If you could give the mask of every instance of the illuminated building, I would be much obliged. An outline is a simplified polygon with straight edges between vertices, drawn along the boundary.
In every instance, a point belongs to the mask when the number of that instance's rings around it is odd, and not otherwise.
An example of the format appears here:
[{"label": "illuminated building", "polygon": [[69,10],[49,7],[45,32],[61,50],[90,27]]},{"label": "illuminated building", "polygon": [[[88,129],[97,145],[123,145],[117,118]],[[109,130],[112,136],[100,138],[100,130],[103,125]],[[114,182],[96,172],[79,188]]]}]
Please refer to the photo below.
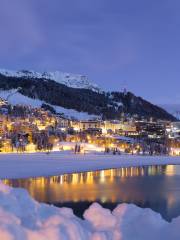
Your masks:
[{"label": "illuminated building", "polygon": [[85,121],[73,121],[72,120],[71,125],[74,129],[74,130],[79,131],[94,130],[103,128],[102,127],[102,124],[104,124],[100,121],[87,120]]},{"label": "illuminated building", "polygon": [[180,122],[173,122],[168,126],[167,126],[166,130],[169,138],[173,139],[177,139],[179,138],[180,140]]}]

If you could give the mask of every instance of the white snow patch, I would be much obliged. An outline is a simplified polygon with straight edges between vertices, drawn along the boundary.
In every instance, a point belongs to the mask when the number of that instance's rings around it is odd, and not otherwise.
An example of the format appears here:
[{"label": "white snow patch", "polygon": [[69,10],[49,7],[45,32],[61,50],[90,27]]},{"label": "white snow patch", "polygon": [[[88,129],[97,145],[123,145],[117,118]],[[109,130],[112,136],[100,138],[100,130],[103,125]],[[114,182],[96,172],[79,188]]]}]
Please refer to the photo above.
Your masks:
[{"label": "white snow patch", "polygon": [[[74,215],[71,209],[63,208],[58,208],[45,204],[41,204],[32,199],[26,191],[22,189],[14,189],[0,183],[0,238],[3,240],[134,240],[132,239],[145,240],[159,239],[167,240],[171,239],[175,240],[179,240],[180,236],[179,228],[180,222],[180,217],[176,218],[170,224],[161,218],[160,214],[156,213],[149,209],[142,209],[131,204],[121,204],[116,207],[113,212],[107,209],[102,208],[99,204],[95,203],[90,206],[84,213],[84,220],[80,219]],[[1,189],[6,189],[6,191],[1,191]]]},{"label": "white snow patch", "polygon": [[17,93],[17,89],[13,89],[9,90],[1,90],[0,93],[0,97],[6,100],[8,97],[8,102],[13,105],[23,105],[30,106],[34,108],[39,107],[41,107],[42,103],[44,103],[44,102],[37,99],[33,99],[25,96],[18,92]]},{"label": "white snow patch", "polygon": [[119,107],[123,106],[123,103],[122,102],[118,102],[114,101],[115,104]]}]

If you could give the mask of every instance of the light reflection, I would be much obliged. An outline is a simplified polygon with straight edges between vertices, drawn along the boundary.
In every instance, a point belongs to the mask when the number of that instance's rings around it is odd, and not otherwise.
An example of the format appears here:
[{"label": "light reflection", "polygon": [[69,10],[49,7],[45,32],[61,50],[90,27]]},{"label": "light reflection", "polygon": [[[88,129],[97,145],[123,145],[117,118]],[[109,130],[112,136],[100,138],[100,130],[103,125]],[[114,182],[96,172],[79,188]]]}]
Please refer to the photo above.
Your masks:
[{"label": "light reflection", "polygon": [[175,166],[173,165],[167,165],[166,169],[165,170],[166,175],[171,176],[173,176],[175,173]]},{"label": "light reflection", "polygon": [[82,202],[93,202],[97,201],[103,204],[115,204],[122,202],[133,203],[143,207],[149,207],[162,213],[166,216],[176,216],[176,211],[180,211],[180,188],[179,184],[180,178],[180,166],[166,166],[132,167],[126,168],[114,169],[99,171],[68,174],[44,178],[43,177],[35,178],[11,180],[4,180],[4,183],[14,187],[22,187],[28,190],[31,196],[37,200],[43,202],[63,204],[68,203],[72,204],[73,203],[80,204],[80,209]]},{"label": "light reflection", "polygon": [[167,205],[169,209],[172,208],[176,201],[175,197],[171,194],[169,194],[167,200],[168,198],[167,203]]},{"label": "light reflection", "polygon": [[[80,201],[102,201],[103,203],[107,201],[114,202],[118,201],[120,199],[127,200],[129,196],[133,194],[139,198],[143,199],[141,192],[136,185],[136,191],[135,189],[133,179],[137,177],[149,176],[153,176],[163,172],[168,175],[173,174],[173,166],[151,166],[147,167],[133,167],[107,170],[90,172],[80,173],[67,174],[59,176],[55,176],[47,178],[39,177],[41,178],[32,178],[21,180],[4,180],[4,183],[16,187],[23,187],[27,189],[33,197],[39,201],[48,202],[62,202],[71,201],[75,202]],[[128,191],[123,187],[128,183],[128,179],[131,179],[132,177],[131,186],[128,186]]]},{"label": "light reflection", "polygon": [[[100,170],[100,182],[103,183],[105,182],[105,173],[103,169],[101,172]],[[108,169],[107,171],[107,173],[106,178],[108,174]]]}]

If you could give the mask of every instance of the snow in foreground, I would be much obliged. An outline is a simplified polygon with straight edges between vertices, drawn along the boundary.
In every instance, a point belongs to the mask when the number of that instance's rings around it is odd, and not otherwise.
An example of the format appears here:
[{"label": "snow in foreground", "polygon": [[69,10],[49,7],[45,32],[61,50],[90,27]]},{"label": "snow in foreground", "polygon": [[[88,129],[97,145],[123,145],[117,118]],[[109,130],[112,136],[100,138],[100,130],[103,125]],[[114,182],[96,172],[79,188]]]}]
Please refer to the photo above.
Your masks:
[{"label": "snow in foreground", "polygon": [[180,238],[179,225],[180,227],[180,217],[176,218],[170,223],[169,223],[162,219],[160,215],[149,209],[142,209],[131,204],[121,204],[116,207],[113,212],[107,209],[102,208],[99,204],[95,203],[90,206],[90,208],[85,211],[83,220],[75,216],[72,210],[67,208],[58,208],[37,202],[30,197],[26,190],[20,189],[14,189],[8,186],[6,186],[0,182],[0,239],[3,240],[135,240],[133,239],[144,240],[160,239],[167,240],[171,239],[175,240]]},{"label": "snow in foreground", "polygon": [[49,154],[43,153],[21,154],[0,154],[0,179],[9,178],[25,178],[30,177],[51,176],[55,176],[63,174],[72,173],[91,171],[110,169],[114,168],[127,167],[145,166],[152,165],[168,165],[166,164],[175,165],[180,164],[180,157],[160,156],[138,156],[124,155],[96,154],[80,154],[75,154],[71,152],[54,152]]}]

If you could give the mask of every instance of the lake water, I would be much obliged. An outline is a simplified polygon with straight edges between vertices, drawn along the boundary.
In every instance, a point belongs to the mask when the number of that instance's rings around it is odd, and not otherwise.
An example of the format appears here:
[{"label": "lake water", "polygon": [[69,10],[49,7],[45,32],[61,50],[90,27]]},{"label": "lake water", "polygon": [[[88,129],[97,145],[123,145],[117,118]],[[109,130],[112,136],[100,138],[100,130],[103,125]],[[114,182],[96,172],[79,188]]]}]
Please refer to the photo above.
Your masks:
[{"label": "lake water", "polygon": [[40,202],[50,203],[60,207],[64,206],[73,208],[75,214],[82,217],[84,210],[87,209],[90,204],[94,202],[98,202],[109,209],[114,209],[118,203],[133,203],[144,208],[148,207],[161,214],[166,220],[170,221],[171,219],[180,215],[180,166],[166,165],[168,166],[131,167],[93,172],[61,175],[61,176],[35,178],[12,180],[4,180],[4,183],[14,187],[22,187],[28,190],[31,196]]}]

